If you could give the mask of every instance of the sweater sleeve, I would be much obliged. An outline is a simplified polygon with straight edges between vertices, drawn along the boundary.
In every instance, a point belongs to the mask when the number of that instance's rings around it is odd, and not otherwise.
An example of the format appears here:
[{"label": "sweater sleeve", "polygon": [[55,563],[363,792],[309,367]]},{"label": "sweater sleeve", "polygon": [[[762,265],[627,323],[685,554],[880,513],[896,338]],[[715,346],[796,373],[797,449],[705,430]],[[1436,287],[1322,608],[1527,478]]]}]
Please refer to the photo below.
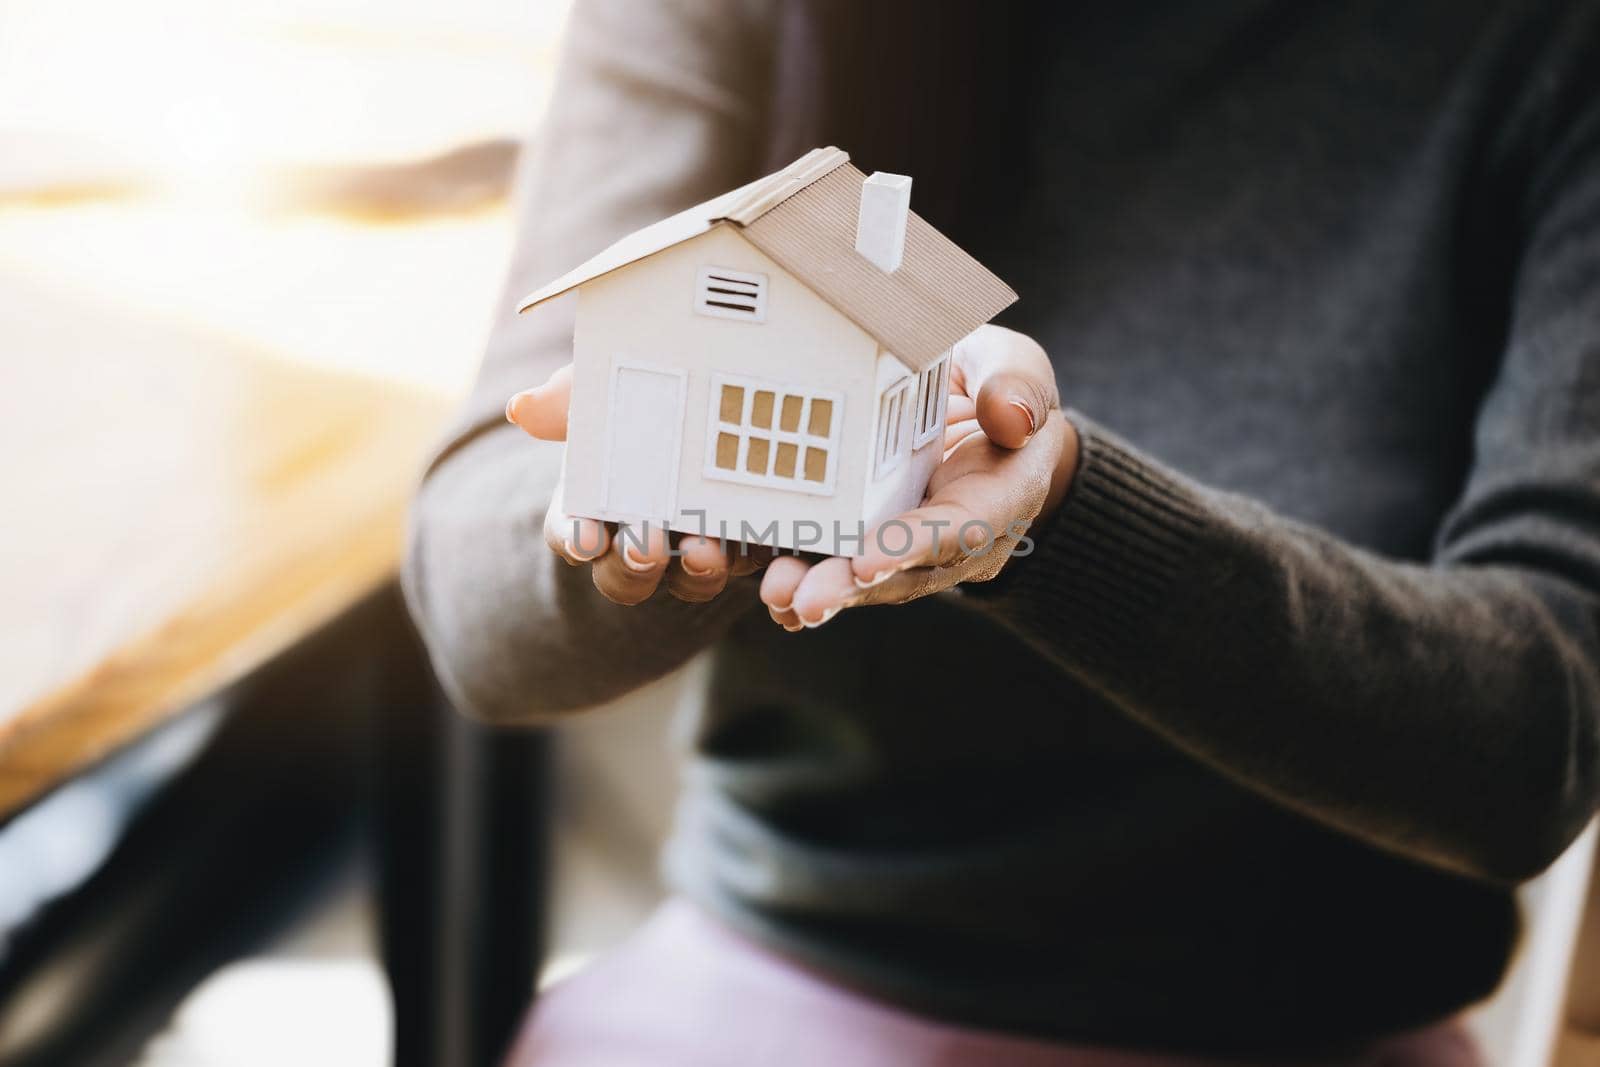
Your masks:
[{"label": "sweater sleeve", "polygon": [[625,0],[579,0],[570,16],[554,91],[542,130],[530,147],[518,183],[519,218],[516,250],[484,360],[468,402],[426,473],[413,508],[402,582],[440,681],[461,711],[495,722],[528,721],[612,699],[672,670],[707,645],[757,599],[751,590],[732,590],[709,605],[687,605],[661,593],[637,608],[613,605],[594,590],[588,568],[570,568],[546,549],[541,526],[560,473],[562,446],[532,440],[504,421],[504,404],[513,392],[539,383],[570,358],[575,297],[563,298],[521,317],[514,313],[518,298],[629,232],[755,177],[772,55],[772,5],[759,0],[638,4]]},{"label": "sweater sleeve", "polygon": [[1516,882],[1546,867],[1591,819],[1600,787],[1600,414],[1600,108],[1590,107],[1547,156],[1550,162],[1531,183],[1505,351],[1477,415],[1473,466],[1458,501],[1441,523],[1432,559],[1412,563],[1381,557],[1274,513],[1258,503],[1196,485],[1079,414],[1071,413],[1082,439],[1081,466],[1066,502],[1035,536],[1037,548],[974,597],[1031,643],[1188,753],[1283,805],[1381,848],[1445,869],[1498,882]]}]

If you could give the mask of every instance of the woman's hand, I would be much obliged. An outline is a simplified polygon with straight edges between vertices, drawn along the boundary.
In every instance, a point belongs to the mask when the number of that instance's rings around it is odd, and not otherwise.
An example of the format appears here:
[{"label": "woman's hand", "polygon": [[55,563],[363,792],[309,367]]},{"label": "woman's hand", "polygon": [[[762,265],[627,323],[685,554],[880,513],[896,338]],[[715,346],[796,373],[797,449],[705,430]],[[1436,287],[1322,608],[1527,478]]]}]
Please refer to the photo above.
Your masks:
[{"label": "woman's hand", "polygon": [[[544,523],[544,536],[551,550],[572,566],[590,564],[594,585],[607,598],[622,605],[636,605],[648,599],[665,580],[669,593],[680,600],[695,603],[710,601],[723,591],[730,577],[755,572],[769,554],[742,553],[715,538],[685,534],[673,544],[664,530],[650,525],[641,538],[619,535],[615,525],[565,514],[562,487],[558,485]],[[571,386],[571,364],[557,370],[544,385],[514,395],[506,406],[507,419],[535,438],[553,441],[565,441]]]},{"label": "woman's hand", "polygon": [[1053,369],[1043,349],[1025,334],[986,325],[958,344],[952,354],[944,461],[931,478],[923,505],[868,532],[862,555],[814,560],[784,554],[771,561],[759,592],[775,622],[792,631],[821,625],[846,608],[867,604],[900,603],[938,592],[965,581],[986,581],[998,574],[1026,529],[1058,508],[1078,464],[1078,434],[1061,413]]},{"label": "woman's hand", "polygon": [[[944,461],[932,477],[923,505],[879,526],[904,525],[881,537],[871,530],[859,557],[772,556],[770,549],[743,551],[716,538],[686,534],[674,544],[663,529],[650,527],[640,543],[607,523],[565,514],[559,485],[543,525],[548,547],[571,565],[589,564],[596,588],[611,601],[632,606],[649,598],[665,579],[670,594],[688,602],[706,602],[721,593],[730,578],[768,567],[759,593],[775,621],[791,630],[820,625],[848,606],[909,601],[966,581],[983,581],[998,575],[1024,531],[1059,506],[1077,465],[1078,443],[1075,431],[1061,414],[1053,371],[1042,348],[1025,334],[986,325],[955,346],[952,356]],[[565,441],[572,369],[568,363],[541,386],[514,395],[506,406],[507,418],[536,439]]]}]

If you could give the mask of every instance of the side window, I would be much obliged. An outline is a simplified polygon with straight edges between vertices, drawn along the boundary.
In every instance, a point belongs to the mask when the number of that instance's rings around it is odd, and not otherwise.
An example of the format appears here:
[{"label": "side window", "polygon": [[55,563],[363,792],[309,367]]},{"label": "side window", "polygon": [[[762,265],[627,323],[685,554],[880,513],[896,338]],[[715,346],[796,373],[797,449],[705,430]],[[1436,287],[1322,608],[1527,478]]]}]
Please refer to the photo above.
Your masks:
[{"label": "side window", "polygon": [[948,387],[949,358],[947,353],[932,365],[924,369],[919,376],[916,403],[916,423],[912,447],[919,448],[941,434],[944,428]]},{"label": "side window", "polygon": [[913,408],[917,378],[908,376],[889,386],[881,396],[875,448],[875,478],[882,478],[896,469],[909,453],[912,422],[915,414]]},{"label": "side window", "polygon": [[763,324],[766,316],[767,277],[762,274],[744,272],[713,266],[705,266],[698,270],[695,283],[694,308],[697,314]]},{"label": "side window", "polygon": [[833,494],[839,439],[842,423],[842,398],[834,393],[778,385],[753,379],[713,374],[705,477],[821,495]]}]

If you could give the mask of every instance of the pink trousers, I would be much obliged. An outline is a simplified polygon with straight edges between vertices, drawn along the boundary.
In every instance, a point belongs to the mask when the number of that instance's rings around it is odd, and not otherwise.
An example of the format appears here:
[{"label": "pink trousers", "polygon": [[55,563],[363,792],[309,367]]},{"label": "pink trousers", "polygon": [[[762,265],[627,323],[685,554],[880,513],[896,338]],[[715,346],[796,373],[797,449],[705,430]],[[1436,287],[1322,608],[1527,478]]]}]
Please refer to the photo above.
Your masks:
[{"label": "pink trousers", "polygon": [[[546,992],[535,1007],[507,1061],[507,1067],[933,1067],[1242,1067],[1242,1061],[1147,1053],[1023,1039],[939,1023],[886,1006],[839,987],[737,935],[683,901],[669,901],[622,946]],[[1391,1039],[1359,1056],[1301,1062],[1302,1067],[1483,1067],[1471,1040],[1458,1024],[1447,1024]]]}]

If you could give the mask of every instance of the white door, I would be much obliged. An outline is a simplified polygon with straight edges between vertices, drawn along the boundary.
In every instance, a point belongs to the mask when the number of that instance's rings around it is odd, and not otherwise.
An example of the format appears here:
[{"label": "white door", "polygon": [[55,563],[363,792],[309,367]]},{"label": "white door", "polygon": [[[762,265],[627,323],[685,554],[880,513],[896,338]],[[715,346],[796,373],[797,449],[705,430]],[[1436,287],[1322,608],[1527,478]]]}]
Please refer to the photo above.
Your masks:
[{"label": "white door", "polygon": [[636,364],[617,364],[613,371],[607,468],[606,507],[613,517],[670,522],[674,509],[682,436],[685,372],[647,367]]}]

